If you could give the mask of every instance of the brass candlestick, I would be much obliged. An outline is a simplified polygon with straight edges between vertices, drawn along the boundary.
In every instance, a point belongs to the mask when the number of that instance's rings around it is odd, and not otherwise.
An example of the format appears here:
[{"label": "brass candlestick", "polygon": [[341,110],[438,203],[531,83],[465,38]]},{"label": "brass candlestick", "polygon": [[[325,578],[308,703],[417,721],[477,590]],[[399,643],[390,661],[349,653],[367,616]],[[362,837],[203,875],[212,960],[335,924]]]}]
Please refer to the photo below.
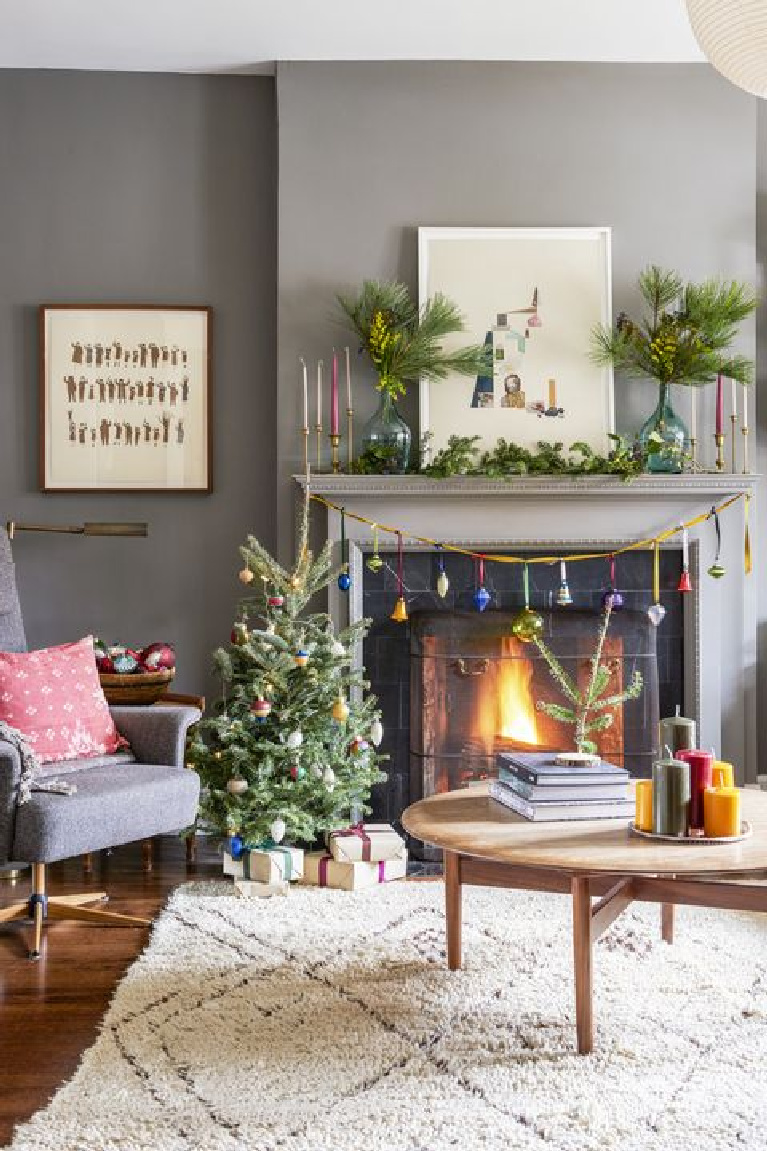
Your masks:
[{"label": "brass candlestick", "polygon": [[340,439],[340,434],[334,433],[329,436],[331,447],[331,460],[332,472],[337,475],[340,471],[339,451]]},{"label": "brass candlestick", "polygon": [[696,456],[696,444],[697,442],[695,437],[690,437],[690,451],[691,471],[695,472],[697,463]]},{"label": "brass candlestick", "polygon": [[319,472],[321,468],[321,437],[323,429],[321,423],[317,423],[315,426],[316,438],[317,468]]},{"label": "brass candlestick", "polygon": [[347,418],[347,428],[348,442],[347,446],[348,464],[351,465],[353,457],[353,408],[349,406],[346,410]]},{"label": "brass candlestick", "polygon": [[743,426],[741,429],[743,437],[743,474],[750,474],[749,460],[748,441],[749,430],[748,426]]},{"label": "brass candlestick", "polygon": [[719,432],[714,434],[716,449],[716,471],[723,471],[724,467],[723,447],[724,443],[724,434]]},{"label": "brass candlestick", "polygon": [[736,431],[737,415],[733,413],[731,416],[731,424],[732,430],[731,435],[732,439],[731,448],[731,470],[734,475],[737,471]]}]

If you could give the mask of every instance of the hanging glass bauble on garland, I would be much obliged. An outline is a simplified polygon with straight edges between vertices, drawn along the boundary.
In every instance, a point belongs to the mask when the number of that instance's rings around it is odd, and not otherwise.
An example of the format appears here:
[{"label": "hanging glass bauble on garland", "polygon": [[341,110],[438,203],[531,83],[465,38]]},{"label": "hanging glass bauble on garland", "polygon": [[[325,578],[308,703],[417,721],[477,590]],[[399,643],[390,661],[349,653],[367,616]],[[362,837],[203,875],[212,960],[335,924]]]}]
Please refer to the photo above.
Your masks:
[{"label": "hanging glass bauble on garland", "polygon": [[563,558],[560,562],[560,583],[556,595],[556,602],[558,606],[568,606],[573,603],[573,599],[569,589],[567,577],[566,562]]},{"label": "hanging glass bauble on garland", "polygon": [[647,610],[647,615],[652,625],[658,627],[666,615],[666,609],[661,603],[653,603]]},{"label": "hanging glass bauble on garland", "polygon": [[717,562],[715,562],[707,569],[707,573],[713,578],[718,579],[722,578],[726,573],[724,566]]},{"label": "hanging glass bauble on garland", "polygon": [[367,558],[366,563],[367,568],[375,574],[380,571],[383,566],[383,561],[379,554],[378,537],[378,525],[372,524],[373,542],[373,553]]},{"label": "hanging glass bauble on garland", "polygon": [[621,592],[617,588],[616,584],[615,563],[615,555],[609,556],[610,570],[610,586],[602,596],[601,601],[603,609],[609,608],[612,611],[620,611],[624,606],[624,598]]},{"label": "hanging glass bauble on garland", "polygon": [[473,602],[478,612],[484,612],[491,601],[491,596],[484,584],[484,557],[479,559],[478,568],[478,586],[473,595]]},{"label": "hanging glass bauble on garland", "polygon": [[511,627],[513,636],[521,641],[526,643],[534,641],[542,635],[544,624],[542,616],[537,612],[526,606],[514,617]]},{"label": "hanging glass bauble on garland", "polygon": [[726,574],[726,570],[720,562],[721,544],[721,530],[718,513],[716,507],[712,507],[710,515],[714,519],[717,543],[714,561],[707,570],[709,576],[716,579],[720,579]]},{"label": "hanging glass bauble on garland", "polygon": [[444,599],[447,595],[450,586],[449,579],[446,573],[444,563],[444,556],[440,550],[439,561],[438,559],[439,572],[436,584],[437,595]]}]

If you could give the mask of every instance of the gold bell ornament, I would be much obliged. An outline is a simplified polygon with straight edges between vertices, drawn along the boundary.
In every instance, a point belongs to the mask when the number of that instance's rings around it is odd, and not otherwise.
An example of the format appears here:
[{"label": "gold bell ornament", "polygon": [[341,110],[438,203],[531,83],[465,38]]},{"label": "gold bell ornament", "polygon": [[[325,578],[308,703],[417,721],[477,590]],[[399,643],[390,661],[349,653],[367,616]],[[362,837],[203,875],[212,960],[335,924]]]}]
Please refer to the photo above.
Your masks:
[{"label": "gold bell ornament", "polygon": [[406,602],[403,596],[399,596],[390,617],[393,621],[400,622],[406,622],[408,619],[408,615]]},{"label": "gold bell ornament", "polygon": [[333,719],[340,723],[345,723],[348,719],[350,714],[348,704],[343,696],[339,695],[333,705],[331,714]]}]

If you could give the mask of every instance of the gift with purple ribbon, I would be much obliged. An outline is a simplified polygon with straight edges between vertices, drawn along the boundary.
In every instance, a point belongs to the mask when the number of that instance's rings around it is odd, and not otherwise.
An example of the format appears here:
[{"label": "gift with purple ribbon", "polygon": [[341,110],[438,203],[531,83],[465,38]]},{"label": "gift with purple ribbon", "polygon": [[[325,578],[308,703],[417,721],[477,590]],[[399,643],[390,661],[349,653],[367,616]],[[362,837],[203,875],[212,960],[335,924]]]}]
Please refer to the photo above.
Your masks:
[{"label": "gift with purple ribbon", "polygon": [[360,890],[405,877],[407,866],[407,851],[395,859],[372,861],[339,861],[328,852],[312,852],[305,855],[302,883],[311,885],[349,890]]},{"label": "gift with purple ribbon", "polygon": [[340,862],[378,862],[402,858],[406,852],[406,844],[390,824],[367,824],[359,822],[349,827],[332,831],[328,837],[328,848],[334,859]]}]

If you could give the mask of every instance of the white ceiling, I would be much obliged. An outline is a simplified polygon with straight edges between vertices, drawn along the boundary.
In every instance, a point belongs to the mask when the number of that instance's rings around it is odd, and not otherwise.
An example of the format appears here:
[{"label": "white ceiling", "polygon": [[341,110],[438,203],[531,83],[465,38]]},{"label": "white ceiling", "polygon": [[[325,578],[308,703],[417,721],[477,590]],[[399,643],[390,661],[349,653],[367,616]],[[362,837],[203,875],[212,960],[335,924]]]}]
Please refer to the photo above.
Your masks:
[{"label": "white ceiling", "polygon": [[656,62],[696,61],[702,59],[689,27],[683,0],[0,0],[0,67],[173,72],[270,72],[277,60],[546,60]]}]

